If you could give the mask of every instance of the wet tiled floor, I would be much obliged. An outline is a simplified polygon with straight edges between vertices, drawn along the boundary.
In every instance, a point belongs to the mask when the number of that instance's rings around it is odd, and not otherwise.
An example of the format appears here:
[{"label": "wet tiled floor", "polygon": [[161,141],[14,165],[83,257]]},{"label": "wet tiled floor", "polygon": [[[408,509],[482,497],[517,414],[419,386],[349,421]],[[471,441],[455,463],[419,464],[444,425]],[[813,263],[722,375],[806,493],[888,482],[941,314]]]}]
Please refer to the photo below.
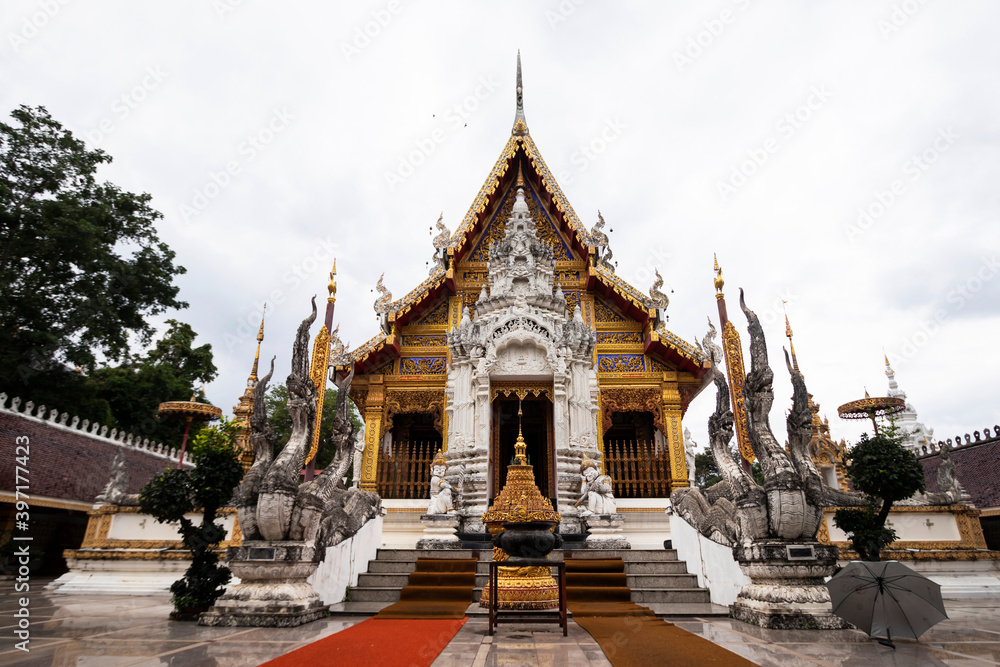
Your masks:
[{"label": "wet tiled floor", "polygon": [[[0,582],[0,665],[82,665],[97,667],[116,665],[254,666],[360,622],[362,617],[331,617],[296,628],[209,628],[166,620],[171,607],[167,596],[77,596],[30,591],[30,653],[14,648],[18,602],[10,582]],[[898,640],[896,650],[876,644],[860,631],[767,631],[727,618],[678,618],[669,620],[760,665],[888,666],[892,665],[965,666],[1000,664],[1000,612],[996,601],[946,602],[950,618],[926,632],[918,642]],[[492,638],[487,635],[485,618],[471,618],[435,661],[433,667],[543,665],[547,667],[610,665],[597,643],[579,626],[571,622],[567,638],[557,626],[504,624]]]}]

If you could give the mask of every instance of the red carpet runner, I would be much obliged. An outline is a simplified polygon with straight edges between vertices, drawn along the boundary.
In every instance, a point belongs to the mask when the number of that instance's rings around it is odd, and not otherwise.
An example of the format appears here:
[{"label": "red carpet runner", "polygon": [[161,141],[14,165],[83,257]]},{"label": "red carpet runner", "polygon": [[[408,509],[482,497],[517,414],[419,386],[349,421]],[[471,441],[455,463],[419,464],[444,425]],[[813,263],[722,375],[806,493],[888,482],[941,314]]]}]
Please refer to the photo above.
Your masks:
[{"label": "red carpet runner", "polygon": [[323,665],[379,667],[428,667],[466,622],[465,611],[473,601],[477,558],[461,559],[419,557],[415,571],[408,576],[408,585],[401,590],[400,601],[383,609],[379,615],[263,664],[273,667],[295,667],[301,665]]},{"label": "red carpet runner", "polygon": [[265,663],[268,667],[290,667],[332,665],[342,666],[389,667],[427,667],[431,664],[460,629],[467,619],[443,619],[385,620],[372,618]]}]

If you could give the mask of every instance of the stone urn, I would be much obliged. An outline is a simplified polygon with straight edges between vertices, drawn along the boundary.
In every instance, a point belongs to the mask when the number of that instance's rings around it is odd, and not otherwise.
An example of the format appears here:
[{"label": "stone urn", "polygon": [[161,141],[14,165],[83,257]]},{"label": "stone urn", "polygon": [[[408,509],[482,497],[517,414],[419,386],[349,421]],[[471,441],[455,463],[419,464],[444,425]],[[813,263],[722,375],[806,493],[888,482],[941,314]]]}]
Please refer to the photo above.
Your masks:
[{"label": "stone urn", "polygon": [[523,522],[507,522],[503,524],[504,532],[495,535],[493,539],[494,546],[498,547],[510,556],[520,558],[547,558],[551,551],[562,546],[563,539],[552,531],[555,523],[544,521],[525,521]]},{"label": "stone urn", "polygon": [[829,592],[825,585],[825,579],[834,574],[838,552],[837,547],[817,542],[796,542],[773,539],[756,541],[748,545],[733,547],[734,556],[743,572],[752,581],[741,589],[736,601],[730,608],[733,618],[762,627],[777,629],[837,629],[853,627],[832,612]]},{"label": "stone urn", "polygon": [[241,583],[229,589],[199,620],[200,625],[221,626],[292,627],[322,618],[327,608],[307,579],[317,568],[316,549],[311,543],[282,541],[246,541],[243,545],[230,547],[227,552],[228,566]]}]

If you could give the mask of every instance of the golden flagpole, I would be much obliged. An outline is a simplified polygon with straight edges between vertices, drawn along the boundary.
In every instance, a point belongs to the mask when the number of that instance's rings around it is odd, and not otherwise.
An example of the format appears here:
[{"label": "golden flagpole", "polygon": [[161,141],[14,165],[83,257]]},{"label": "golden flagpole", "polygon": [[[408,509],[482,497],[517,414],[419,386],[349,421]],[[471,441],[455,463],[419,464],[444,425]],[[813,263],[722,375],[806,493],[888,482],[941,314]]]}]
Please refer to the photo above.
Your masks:
[{"label": "golden flagpole", "polygon": [[751,464],[755,459],[749,436],[744,390],[745,374],[741,341],[735,326],[728,319],[724,294],[723,292],[724,280],[716,256],[714,267],[716,275],[714,283],[722,333],[722,345],[724,353],[738,446],[741,456],[743,468],[749,473]]},{"label": "golden flagpole", "polygon": [[335,305],[336,293],[336,261],[334,261],[328,285],[328,296],[324,323],[314,340],[314,345],[311,364],[310,376],[317,390],[317,404],[311,445],[305,460],[305,482],[311,481],[315,473],[315,459],[318,449],[327,381],[328,366],[330,356],[331,332]]}]

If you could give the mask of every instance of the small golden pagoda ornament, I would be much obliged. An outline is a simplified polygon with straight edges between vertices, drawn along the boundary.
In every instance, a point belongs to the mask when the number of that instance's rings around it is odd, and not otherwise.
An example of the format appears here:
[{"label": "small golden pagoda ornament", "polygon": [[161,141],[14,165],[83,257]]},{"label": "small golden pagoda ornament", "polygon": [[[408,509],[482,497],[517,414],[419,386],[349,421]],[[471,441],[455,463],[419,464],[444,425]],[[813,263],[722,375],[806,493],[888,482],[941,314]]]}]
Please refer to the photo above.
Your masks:
[{"label": "small golden pagoda ornament", "polygon": [[[505,531],[504,524],[515,522],[540,522],[549,524],[551,532],[560,521],[562,516],[553,508],[550,500],[543,497],[534,480],[533,466],[527,463],[525,442],[520,427],[515,447],[515,463],[508,466],[506,483],[482,519],[491,535],[497,535]],[[551,568],[545,566],[533,567],[500,567],[498,577],[498,607],[502,609],[550,609],[558,607],[558,587],[551,573]],[[493,561],[505,561],[509,556],[500,547],[494,546]],[[489,604],[489,588],[485,587],[479,604],[486,608]]]}]

